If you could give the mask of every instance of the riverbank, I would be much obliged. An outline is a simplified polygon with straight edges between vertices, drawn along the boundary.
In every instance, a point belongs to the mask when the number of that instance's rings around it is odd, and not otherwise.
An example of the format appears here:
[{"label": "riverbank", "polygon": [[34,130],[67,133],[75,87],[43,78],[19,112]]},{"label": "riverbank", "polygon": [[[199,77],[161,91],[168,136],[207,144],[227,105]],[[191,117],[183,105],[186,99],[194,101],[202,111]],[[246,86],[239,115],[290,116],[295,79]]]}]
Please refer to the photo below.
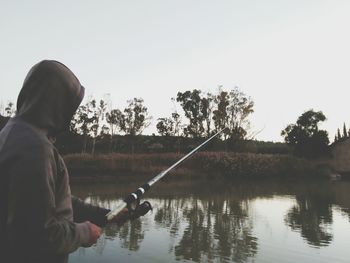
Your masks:
[{"label": "riverbank", "polygon": [[[326,165],[288,155],[240,153],[214,152],[199,152],[170,172],[168,178],[178,177],[216,179],[217,178],[254,178],[277,177],[324,177],[329,169]],[[160,154],[104,154],[94,156],[85,154],[71,154],[64,156],[65,161],[69,170],[72,179],[93,179],[103,180],[113,178],[123,179],[138,176],[150,176],[155,175],[167,168],[181,158],[184,155],[173,153],[164,153]]]}]

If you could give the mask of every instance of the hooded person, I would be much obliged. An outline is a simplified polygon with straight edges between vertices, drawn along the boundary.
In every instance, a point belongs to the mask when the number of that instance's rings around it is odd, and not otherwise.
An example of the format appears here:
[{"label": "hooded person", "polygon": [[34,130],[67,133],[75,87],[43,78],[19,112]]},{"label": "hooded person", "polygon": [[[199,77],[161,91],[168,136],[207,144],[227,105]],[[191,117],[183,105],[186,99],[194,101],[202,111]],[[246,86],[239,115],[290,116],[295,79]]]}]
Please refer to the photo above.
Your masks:
[{"label": "hooded person", "polygon": [[68,173],[63,160],[50,139],[60,133],[69,129],[70,122],[84,95],[84,88],[74,74],[66,66],[59,62],[45,60],[35,65],[29,72],[25,79],[17,101],[17,112],[15,117],[9,120],[5,127],[0,131],[0,258],[6,258],[5,262],[41,262],[60,263],[68,261],[68,254],[80,247],[90,246],[96,242],[101,233],[101,229],[107,222],[106,215],[110,210],[86,204],[80,200],[71,196]]}]

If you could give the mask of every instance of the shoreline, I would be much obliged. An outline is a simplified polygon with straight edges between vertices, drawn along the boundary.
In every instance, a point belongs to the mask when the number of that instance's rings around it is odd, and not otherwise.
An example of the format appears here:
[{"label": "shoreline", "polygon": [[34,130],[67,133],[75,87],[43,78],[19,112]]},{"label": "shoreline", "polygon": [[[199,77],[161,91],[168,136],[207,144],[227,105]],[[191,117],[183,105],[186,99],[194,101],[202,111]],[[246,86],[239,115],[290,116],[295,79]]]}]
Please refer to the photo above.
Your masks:
[{"label": "shoreline", "polygon": [[[327,178],[334,170],[330,160],[308,160],[295,157],[290,155],[270,154],[237,153],[219,152],[199,152],[170,172],[166,179],[170,180],[174,178],[194,179],[201,178],[219,180],[241,178],[253,179],[262,178]],[[64,156],[65,161],[72,181],[109,181],[117,178],[118,180],[143,179],[147,180],[151,178],[167,168],[180,159],[184,155],[175,153],[149,154],[121,154],[114,153],[110,154],[98,154],[94,156],[86,154],[71,154]]]}]

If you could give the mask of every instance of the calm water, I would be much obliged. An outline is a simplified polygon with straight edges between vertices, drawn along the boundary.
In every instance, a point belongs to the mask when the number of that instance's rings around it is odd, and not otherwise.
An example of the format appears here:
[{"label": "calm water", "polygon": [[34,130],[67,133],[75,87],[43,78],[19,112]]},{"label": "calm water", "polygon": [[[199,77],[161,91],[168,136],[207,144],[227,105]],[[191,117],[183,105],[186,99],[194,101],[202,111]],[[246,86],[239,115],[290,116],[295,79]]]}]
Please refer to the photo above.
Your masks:
[{"label": "calm water", "polygon": [[[105,228],[103,236],[96,245],[90,248],[80,248],[70,256],[70,263],[82,262],[222,262],[350,262],[350,182],[285,182],[281,183],[269,182],[238,182],[222,184],[212,181],[208,183],[201,182],[183,183],[160,183],[145,196],[153,204],[154,210],[139,220],[129,223],[118,229],[114,224]],[[89,202],[108,207],[113,207],[127,193],[139,186],[137,182],[129,184],[96,184],[72,185],[72,192]]]}]

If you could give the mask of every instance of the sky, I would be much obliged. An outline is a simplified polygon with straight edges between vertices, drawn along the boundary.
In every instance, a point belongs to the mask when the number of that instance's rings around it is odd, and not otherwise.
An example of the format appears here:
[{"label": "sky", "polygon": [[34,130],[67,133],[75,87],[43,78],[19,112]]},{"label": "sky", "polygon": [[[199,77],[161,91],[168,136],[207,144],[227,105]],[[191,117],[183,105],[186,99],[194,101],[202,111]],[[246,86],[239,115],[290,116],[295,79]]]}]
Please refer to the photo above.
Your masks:
[{"label": "sky", "polygon": [[25,77],[31,66],[44,59],[55,59],[65,64],[75,73],[86,88],[86,97],[109,98],[113,108],[123,109],[127,105],[126,101],[135,97],[143,98],[153,120],[145,134],[157,133],[155,126],[158,118],[170,116],[175,106],[171,99],[180,91],[199,89],[205,92],[215,93],[220,85],[229,90],[236,86],[255,102],[254,111],[250,118],[252,132],[257,134],[255,139],[269,141],[283,141],[280,133],[289,123],[294,123],[303,112],[311,109],[323,111],[328,120],[320,126],[329,132],[330,141],[334,138],[337,128],[342,128],[344,121],[350,129],[349,97],[350,77],[350,0],[201,0],[131,0],[91,1],[87,0],[37,1],[0,0],[0,103],[15,102]]}]

